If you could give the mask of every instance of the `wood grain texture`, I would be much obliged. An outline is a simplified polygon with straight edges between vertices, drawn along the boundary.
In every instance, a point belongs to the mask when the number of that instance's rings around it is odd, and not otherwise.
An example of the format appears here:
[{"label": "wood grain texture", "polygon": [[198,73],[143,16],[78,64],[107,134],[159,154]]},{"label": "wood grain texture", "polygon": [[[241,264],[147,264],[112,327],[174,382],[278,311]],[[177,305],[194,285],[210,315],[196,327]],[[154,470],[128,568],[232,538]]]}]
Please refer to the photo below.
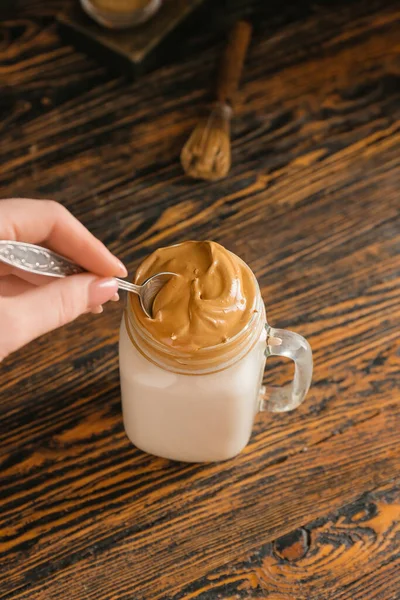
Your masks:
[{"label": "wood grain texture", "polygon": [[180,592],[172,596],[173,600],[225,599],[270,598],[277,600],[315,600],[335,598],[353,600],[384,597],[396,600],[400,597],[397,573],[400,566],[400,491],[399,482],[393,482],[363,496],[353,503],[345,506],[338,511],[308,524],[272,542],[263,545],[255,553],[208,573],[206,577],[192,583]]},{"label": "wood grain texture", "polygon": [[[101,317],[88,316],[32,344],[0,365],[0,599],[209,600],[224,598],[399,600],[398,486],[400,463],[400,353],[399,349],[400,297],[400,15],[397,2],[375,0],[334,3],[288,2],[282,7],[261,0],[225,2],[231,9],[229,20],[243,15],[256,25],[233,124],[233,168],[228,179],[216,183],[194,182],[182,175],[179,151],[209,99],[215,62],[223,45],[218,24],[196,32],[187,41],[187,57],[133,84],[110,76],[102,66],[60,42],[52,16],[63,2],[27,1],[0,23],[0,196],[54,197],[68,207],[134,270],[142,258],[158,246],[188,239],[215,239],[242,256],[259,278],[271,325],[295,329],[310,339],[315,359],[314,381],[305,405],[292,414],[258,417],[250,444],[239,458],[225,464],[206,466],[176,464],[139,453],[126,439],[121,422],[116,347],[121,308],[111,305]],[[265,381],[281,385],[291,376],[288,364],[270,360]]]}]

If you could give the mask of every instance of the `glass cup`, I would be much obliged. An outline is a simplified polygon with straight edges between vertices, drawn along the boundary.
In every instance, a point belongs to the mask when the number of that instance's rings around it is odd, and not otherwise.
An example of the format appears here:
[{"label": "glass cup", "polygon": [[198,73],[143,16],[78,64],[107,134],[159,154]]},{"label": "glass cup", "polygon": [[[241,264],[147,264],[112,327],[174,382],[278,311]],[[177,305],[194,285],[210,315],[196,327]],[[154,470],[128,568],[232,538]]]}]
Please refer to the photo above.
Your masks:
[{"label": "glass cup", "polygon": [[[199,350],[194,357],[165,346],[153,338],[138,321],[132,308],[133,297],[128,299],[120,330],[120,371],[123,417],[126,433],[134,445],[148,453],[174,460],[188,462],[211,462],[227,460],[239,454],[249,441],[255,417],[259,411],[282,412],[293,410],[302,403],[308,391],[312,376],[312,352],[309,344],[301,335],[285,330],[273,328],[267,323],[263,301],[257,283],[257,304],[256,311],[247,326],[227,343]],[[266,360],[271,356],[289,357],[296,364],[292,383],[282,387],[261,387]]]},{"label": "glass cup", "polygon": [[111,29],[123,29],[138,25],[150,19],[161,6],[163,0],[81,0],[81,4],[86,13],[101,25]]}]

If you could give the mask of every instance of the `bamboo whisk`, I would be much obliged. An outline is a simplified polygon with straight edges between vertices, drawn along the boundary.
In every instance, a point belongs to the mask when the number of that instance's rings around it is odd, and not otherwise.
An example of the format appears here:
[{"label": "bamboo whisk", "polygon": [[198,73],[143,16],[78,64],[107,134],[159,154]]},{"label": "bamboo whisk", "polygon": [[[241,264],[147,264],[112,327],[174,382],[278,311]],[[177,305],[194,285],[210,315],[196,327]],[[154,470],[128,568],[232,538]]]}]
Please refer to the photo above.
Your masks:
[{"label": "bamboo whisk", "polygon": [[229,171],[231,164],[230,123],[233,113],[234,98],[237,91],[251,34],[251,25],[244,21],[239,21],[233,29],[223,56],[218,78],[216,94],[216,103],[208,118],[200,122],[193,132],[183,148],[181,155],[181,163],[186,174],[194,178],[209,180],[217,180],[226,176]]}]

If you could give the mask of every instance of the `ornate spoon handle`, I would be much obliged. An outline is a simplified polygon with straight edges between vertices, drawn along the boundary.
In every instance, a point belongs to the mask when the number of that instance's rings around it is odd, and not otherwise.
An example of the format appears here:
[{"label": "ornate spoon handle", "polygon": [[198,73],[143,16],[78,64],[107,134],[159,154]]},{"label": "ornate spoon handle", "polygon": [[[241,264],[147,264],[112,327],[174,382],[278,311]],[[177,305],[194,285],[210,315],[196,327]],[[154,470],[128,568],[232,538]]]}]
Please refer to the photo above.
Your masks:
[{"label": "ornate spoon handle", "polygon": [[0,261],[13,267],[37,274],[55,277],[64,277],[75,274],[86,272],[81,267],[52,251],[32,244],[21,242],[5,240],[0,240]]}]

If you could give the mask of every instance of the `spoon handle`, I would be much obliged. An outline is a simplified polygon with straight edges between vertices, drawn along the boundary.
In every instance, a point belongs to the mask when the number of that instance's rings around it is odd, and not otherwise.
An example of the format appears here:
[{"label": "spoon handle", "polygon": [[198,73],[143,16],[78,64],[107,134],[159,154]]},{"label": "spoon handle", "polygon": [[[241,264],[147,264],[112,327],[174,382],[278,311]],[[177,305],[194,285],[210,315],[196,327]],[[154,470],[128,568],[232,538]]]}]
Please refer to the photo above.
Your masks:
[{"label": "spoon handle", "polygon": [[18,268],[31,273],[54,277],[64,277],[85,272],[85,270],[61,255],[40,246],[22,242],[5,240],[0,240],[0,261],[13,267]]},{"label": "spoon handle", "polygon": [[[32,273],[46,276],[63,278],[72,275],[87,272],[81,267],[64,257],[54,252],[43,247],[23,242],[4,240],[0,240],[0,261],[13,267]],[[116,278],[119,289],[123,289],[138,294],[140,293],[140,286]]]},{"label": "spoon handle", "polygon": [[119,289],[122,289],[126,291],[136,293],[137,295],[141,295],[142,286],[138,285],[122,280],[118,278],[115,278],[118,284]]}]

